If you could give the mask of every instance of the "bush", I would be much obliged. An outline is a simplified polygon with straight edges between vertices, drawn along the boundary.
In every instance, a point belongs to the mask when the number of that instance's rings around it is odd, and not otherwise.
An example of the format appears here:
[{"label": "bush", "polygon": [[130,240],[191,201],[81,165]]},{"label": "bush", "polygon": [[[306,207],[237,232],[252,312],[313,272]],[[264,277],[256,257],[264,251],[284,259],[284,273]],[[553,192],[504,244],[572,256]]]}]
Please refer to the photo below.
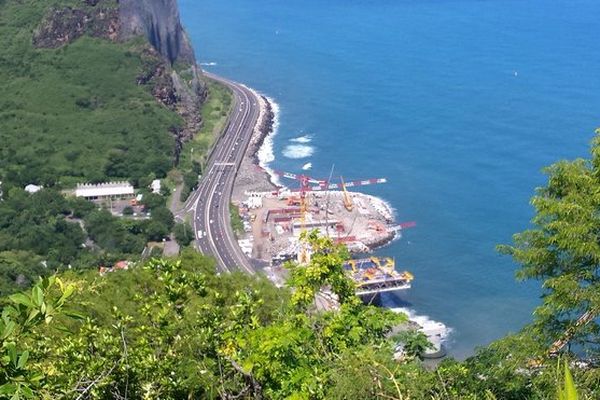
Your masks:
[{"label": "bush", "polygon": [[194,233],[191,226],[187,223],[180,223],[176,224],[174,228],[174,232],[175,238],[178,244],[182,247],[188,246],[194,238]]}]

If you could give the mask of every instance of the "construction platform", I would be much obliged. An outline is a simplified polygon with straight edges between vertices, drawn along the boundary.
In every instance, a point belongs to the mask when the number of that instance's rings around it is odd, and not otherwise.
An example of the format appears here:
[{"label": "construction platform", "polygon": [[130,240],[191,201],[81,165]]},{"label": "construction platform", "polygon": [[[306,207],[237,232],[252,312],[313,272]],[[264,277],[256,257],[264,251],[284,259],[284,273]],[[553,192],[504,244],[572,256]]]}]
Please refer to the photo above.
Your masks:
[{"label": "construction platform", "polygon": [[395,270],[395,260],[389,257],[370,257],[368,258],[350,260],[344,263],[344,267],[348,274],[357,285],[356,294],[362,296],[374,295],[380,293],[408,289],[411,287],[411,283],[414,277],[409,271],[399,272]]}]

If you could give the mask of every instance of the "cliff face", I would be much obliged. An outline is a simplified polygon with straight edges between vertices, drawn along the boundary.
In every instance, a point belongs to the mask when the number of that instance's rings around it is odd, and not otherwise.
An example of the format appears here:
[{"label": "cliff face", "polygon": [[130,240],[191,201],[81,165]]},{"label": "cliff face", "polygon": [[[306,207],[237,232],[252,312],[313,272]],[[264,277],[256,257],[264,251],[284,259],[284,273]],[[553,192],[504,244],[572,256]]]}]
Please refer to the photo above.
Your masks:
[{"label": "cliff face", "polygon": [[120,27],[120,37],[127,39],[133,36],[144,35],[159,53],[172,64],[179,61],[191,64],[196,62],[192,47],[183,29],[181,24],[176,0],[121,0],[119,5]]},{"label": "cliff face", "polygon": [[[84,35],[103,38],[115,42],[123,42],[139,36],[145,37],[151,46],[143,51],[143,56],[147,61],[145,70],[140,73],[137,80],[138,84],[149,84],[153,86],[152,93],[158,101],[183,117],[185,124],[181,129],[175,129],[171,132],[176,136],[178,147],[198,131],[201,123],[200,108],[206,96],[206,90],[200,70],[197,66],[192,46],[181,24],[176,0],[97,0],[81,0],[80,6],[50,9],[34,33],[33,43],[36,47],[47,48],[56,48],[69,43]],[[179,154],[176,148],[176,159]]]}]

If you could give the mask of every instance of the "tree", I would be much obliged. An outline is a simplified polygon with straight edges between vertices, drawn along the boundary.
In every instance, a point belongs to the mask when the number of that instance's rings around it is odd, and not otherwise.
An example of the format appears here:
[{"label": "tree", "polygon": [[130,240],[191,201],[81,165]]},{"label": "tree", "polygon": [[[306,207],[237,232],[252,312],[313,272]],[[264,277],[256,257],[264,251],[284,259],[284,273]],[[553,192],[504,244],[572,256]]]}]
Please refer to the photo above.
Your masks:
[{"label": "tree", "polygon": [[162,196],[158,194],[152,193],[145,193],[142,198],[141,202],[147,210],[153,210],[156,208],[163,207],[165,203],[165,198]]},{"label": "tree", "polygon": [[159,222],[151,220],[146,226],[145,232],[147,239],[153,241],[160,241],[167,236],[168,236],[169,232],[165,225]]},{"label": "tree", "polygon": [[514,235],[514,246],[498,246],[501,252],[512,256],[522,266],[517,275],[519,279],[534,279],[543,281],[543,303],[535,311],[535,326],[548,345],[563,336],[567,329],[572,329],[572,341],[581,345],[587,350],[597,351],[600,340],[600,327],[597,320],[592,320],[586,325],[576,326],[576,320],[588,310],[596,315],[600,312],[600,132],[598,129],[592,144],[591,159],[578,159],[574,161],[561,161],[543,170],[549,176],[547,185],[538,189],[531,202],[537,212],[532,220],[534,228]]},{"label": "tree", "polygon": [[171,231],[174,224],[174,219],[173,215],[170,210],[165,207],[156,207],[152,209],[152,214],[151,220],[159,223],[165,226],[168,232]]},{"label": "tree", "polygon": [[38,282],[29,292],[13,294],[9,299],[9,305],[3,308],[0,323],[0,398],[8,398],[16,400],[27,398],[44,398],[47,393],[44,384],[45,372],[38,362],[31,362],[29,358],[39,357],[40,349],[35,346],[41,342],[39,335],[35,333],[37,327],[44,324],[49,324],[66,312],[64,308],[65,304],[74,292],[74,286],[65,284],[59,279],[53,276]]},{"label": "tree", "polygon": [[22,290],[34,282],[41,276],[45,276],[49,274],[49,270],[42,265],[42,258],[26,251],[4,251],[0,253],[0,297],[4,297],[17,291]]},{"label": "tree", "polygon": [[194,238],[194,233],[189,223],[185,222],[186,223],[180,223],[176,224],[174,228],[174,232],[175,238],[178,244],[182,247],[188,246]]},{"label": "tree", "polygon": [[421,360],[423,359],[423,355],[428,349],[432,349],[433,345],[429,341],[426,335],[420,331],[414,330],[409,330],[401,333],[397,338],[403,346],[403,350],[408,357],[417,358]]}]

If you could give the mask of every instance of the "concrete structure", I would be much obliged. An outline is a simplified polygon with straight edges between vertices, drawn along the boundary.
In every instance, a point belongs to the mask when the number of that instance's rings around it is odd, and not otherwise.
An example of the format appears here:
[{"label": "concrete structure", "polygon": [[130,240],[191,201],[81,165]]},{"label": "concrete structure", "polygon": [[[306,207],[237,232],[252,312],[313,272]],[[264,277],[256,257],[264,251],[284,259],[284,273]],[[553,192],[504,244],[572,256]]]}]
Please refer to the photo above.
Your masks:
[{"label": "concrete structure", "polygon": [[100,200],[109,199],[113,200],[133,198],[134,194],[134,188],[129,182],[125,181],[119,182],[112,182],[97,184],[78,184],[75,193],[76,197],[82,197],[88,200]]},{"label": "concrete structure", "polygon": [[27,192],[31,194],[35,193],[39,191],[44,187],[42,186],[35,185],[33,184],[29,184],[23,189]]}]

